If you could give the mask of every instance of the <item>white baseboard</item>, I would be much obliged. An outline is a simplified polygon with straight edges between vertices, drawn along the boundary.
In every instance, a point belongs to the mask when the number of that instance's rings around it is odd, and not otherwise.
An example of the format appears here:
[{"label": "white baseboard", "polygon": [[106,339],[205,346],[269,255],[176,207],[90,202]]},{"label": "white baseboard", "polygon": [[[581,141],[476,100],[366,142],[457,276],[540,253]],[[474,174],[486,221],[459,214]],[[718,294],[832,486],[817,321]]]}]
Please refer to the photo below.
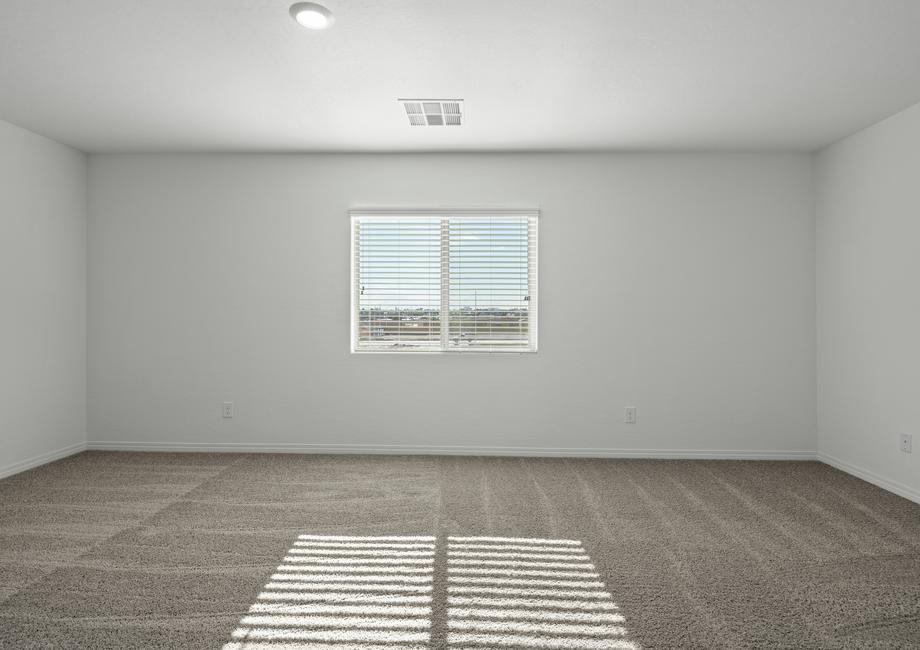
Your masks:
[{"label": "white baseboard", "polygon": [[919,504],[920,491],[824,453],[802,450],[698,450],[529,447],[499,447],[336,444],[280,443],[273,444],[255,443],[190,443],[168,442],[90,441],[72,445],[1,467],[0,474],[1,479],[86,450],[177,452],[242,453],[374,454],[419,455],[477,455],[502,456],[611,458],[678,459],[769,460],[817,460]]},{"label": "white baseboard", "polygon": [[835,457],[820,452],[816,455],[818,460],[849,474],[873,484],[879,487],[917,503],[920,503],[920,491],[897,481],[888,479],[863,468],[856,466]]},{"label": "white baseboard", "polygon": [[53,461],[58,460],[83,451],[87,450],[87,443],[81,442],[57,450],[37,455],[15,463],[0,467],[0,479],[28,470]]},{"label": "white baseboard", "polygon": [[581,448],[532,447],[404,445],[276,443],[213,443],[89,441],[87,447],[92,450],[127,451],[265,453],[367,454],[432,455],[478,455],[501,456],[613,458],[681,459],[787,460],[816,460],[815,451],[706,450]]}]

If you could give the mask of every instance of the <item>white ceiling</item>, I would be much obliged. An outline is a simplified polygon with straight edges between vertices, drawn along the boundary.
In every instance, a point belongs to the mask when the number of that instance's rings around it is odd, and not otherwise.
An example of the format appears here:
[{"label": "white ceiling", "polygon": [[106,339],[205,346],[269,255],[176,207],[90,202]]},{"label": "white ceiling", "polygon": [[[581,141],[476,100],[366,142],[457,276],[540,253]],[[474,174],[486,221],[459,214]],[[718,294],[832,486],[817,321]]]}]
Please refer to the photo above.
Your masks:
[{"label": "white ceiling", "polygon": [[[331,31],[311,32],[296,25],[288,15],[289,0],[0,0],[0,118],[89,151],[299,151],[815,149],[920,101],[920,0],[327,0],[337,19]],[[397,97],[459,97],[465,99],[466,124],[460,128],[409,127]]]}]

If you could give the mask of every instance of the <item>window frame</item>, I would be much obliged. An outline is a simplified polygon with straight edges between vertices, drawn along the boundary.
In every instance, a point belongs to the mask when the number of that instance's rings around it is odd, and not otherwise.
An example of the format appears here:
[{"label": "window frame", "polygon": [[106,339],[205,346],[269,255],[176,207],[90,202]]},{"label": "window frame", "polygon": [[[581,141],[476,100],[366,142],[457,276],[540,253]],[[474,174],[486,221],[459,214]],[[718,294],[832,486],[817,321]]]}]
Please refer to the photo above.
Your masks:
[{"label": "window frame", "polygon": [[[373,354],[442,355],[447,354],[474,355],[478,354],[493,355],[536,354],[538,350],[539,292],[539,245],[540,209],[478,209],[354,209],[348,211],[349,245],[349,264],[350,324],[349,347],[351,353],[360,355]],[[360,218],[389,217],[441,219],[460,218],[482,218],[490,217],[517,217],[533,219],[533,250],[528,250],[528,267],[533,270],[528,275],[529,294],[528,321],[528,340],[530,345],[526,348],[509,349],[493,348],[453,349],[446,343],[445,330],[442,326],[441,349],[427,348],[415,350],[404,348],[382,349],[361,349],[358,345],[360,294],[356,273],[355,225]]]}]

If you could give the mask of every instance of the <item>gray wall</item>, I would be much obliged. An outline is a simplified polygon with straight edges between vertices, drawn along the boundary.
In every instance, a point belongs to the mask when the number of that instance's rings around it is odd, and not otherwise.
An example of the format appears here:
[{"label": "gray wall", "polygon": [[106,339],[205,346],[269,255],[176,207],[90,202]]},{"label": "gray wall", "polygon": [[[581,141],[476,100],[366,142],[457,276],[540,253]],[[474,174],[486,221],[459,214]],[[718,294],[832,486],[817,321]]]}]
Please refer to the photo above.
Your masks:
[{"label": "gray wall", "polygon": [[[279,448],[606,453],[777,455],[815,451],[815,337],[813,160],[809,155],[106,155],[90,156],[89,438],[91,445],[146,448]],[[349,257],[347,209],[357,207],[440,207],[540,207],[540,352],[524,356],[350,355],[349,350]],[[639,424],[623,425],[623,407],[638,406]],[[236,418],[220,419],[221,401],[236,402]]]},{"label": "gray wall", "polygon": [[86,441],[86,256],[87,166],[84,154],[0,120],[0,477],[79,450]]},{"label": "gray wall", "polygon": [[[920,502],[920,321],[920,104],[821,151],[817,161],[817,196],[818,374],[819,450],[823,459]],[[898,438],[900,433],[914,434],[914,453],[899,453]]]}]

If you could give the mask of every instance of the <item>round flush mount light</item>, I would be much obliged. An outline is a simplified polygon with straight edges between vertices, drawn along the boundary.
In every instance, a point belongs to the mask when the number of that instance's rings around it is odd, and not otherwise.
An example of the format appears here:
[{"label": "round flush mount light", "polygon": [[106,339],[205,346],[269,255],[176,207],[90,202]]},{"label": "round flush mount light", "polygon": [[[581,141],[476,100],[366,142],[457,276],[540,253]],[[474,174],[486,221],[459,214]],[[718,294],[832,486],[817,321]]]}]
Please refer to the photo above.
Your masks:
[{"label": "round flush mount light", "polygon": [[324,6],[313,2],[300,2],[293,4],[290,8],[290,14],[295,21],[302,26],[309,29],[318,30],[326,29],[332,26],[334,22],[334,17],[331,11]]}]

